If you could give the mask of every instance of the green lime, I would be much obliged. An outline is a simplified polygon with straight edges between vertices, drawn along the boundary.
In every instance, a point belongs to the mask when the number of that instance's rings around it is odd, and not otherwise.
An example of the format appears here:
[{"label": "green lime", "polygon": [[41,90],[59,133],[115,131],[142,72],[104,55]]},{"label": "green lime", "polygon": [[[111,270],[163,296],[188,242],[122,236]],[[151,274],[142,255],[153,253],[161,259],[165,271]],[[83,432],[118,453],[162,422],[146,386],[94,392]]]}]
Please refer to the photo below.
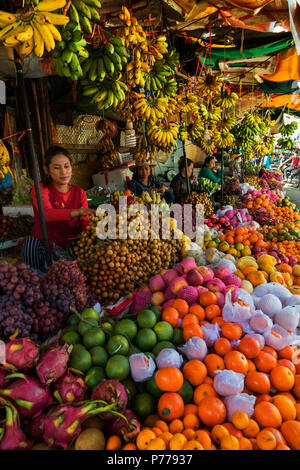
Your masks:
[{"label": "green lime", "polygon": [[137,391],[136,385],[132,379],[129,378],[125,380],[122,383],[125,387],[129,393],[129,398],[130,400],[136,395]]},{"label": "green lime", "polygon": [[78,332],[78,330],[77,325],[69,325],[71,326],[67,326],[64,330],[64,334],[70,332],[70,331],[75,332],[73,331]]},{"label": "green lime", "polygon": [[94,319],[98,321],[99,321],[99,313],[95,310],[92,308],[86,308],[81,314],[82,318],[87,319]]},{"label": "green lime", "polygon": [[122,319],[124,320],[120,320],[120,322],[116,324],[114,332],[117,334],[125,336],[126,338],[130,340],[134,339],[137,333],[137,327],[136,323],[132,320],[128,319]]},{"label": "green lime", "polygon": [[157,320],[160,318],[161,312],[158,306],[152,305],[149,306],[150,310],[151,310],[155,313]]},{"label": "green lime", "polygon": [[111,379],[124,380],[129,376],[130,370],[129,361],[127,357],[117,354],[108,359],[105,370],[107,377]]},{"label": "green lime", "polygon": [[143,351],[145,351],[152,350],[155,345],[157,342],[157,337],[155,333],[152,329],[148,328],[144,328],[140,330],[139,330],[135,339],[137,346]]},{"label": "green lime", "polygon": [[146,382],[146,391],[156,398],[159,398],[164,392],[158,388],[155,382],[155,372],[152,377],[148,380]]},{"label": "green lime", "polygon": [[120,355],[125,355],[128,353],[129,349],[129,343],[125,336],[119,335],[113,335],[108,341],[106,346],[108,354],[111,355],[119,354]]},{"label": "green lime", "polygon": [[91,355],[92,361],[93,366],[98,366],[105,367],[106,364],[108,359],[108,355],[105,349],[101,346],[96,346],[89,350]]},{"label": "green lime", "polygon": [[176,344],[176,346],[184,344],[183,330],[180,328],[175,327],[173,333],[172,341],[175,346]]},{"label": "green lime", "polygon": [[161,321],[157,323],[153,329],[157,336],[159,342],[160,341],[169,341],[172,339],[173,335],[173,328],[171,324],[165,321]]},{"label": "green lime", "polygon": [[68,325],[78,325],[79,321],[80,321],[77,315],[75,314],[73,314],[68,317]]},{"label": "green lime", "polygon": [[98,324],[97,320],[93,319],[88,319],[80,321],[78,327],[78,332],[83,336],[86,332],[87,331],[94,327],[97,327],[98,325]]},{"label": "green lime", "polygon": [[90,353],[85,348],[80,345],[79,346],[81,347],[74,347],[71,353],[70,358],[70,367],[76,369],[80,371],[85,372],[90,369],[92,365],[92,361]]},{"label": "green lime", "polygon": [[174,344],[170,343],[172,342],[166,341],[160,341],[162,342],[158,342],[152,350],[152,353],[156,356],[158,355],[161,350],[170,348],[171,349],[176,349],[174,345]]},{"label": "green lime", "polygon": [[92,328],[90,329],[84,333],[83,338],[83,344],[89,349],[96,346],[101,346],[106,343],[104,342],[106,341],[105,334],[100,328]]},{"label": "green lime", "polygon": [[128,352],[128,356],[129,356],[133,354],[140,353],[141,351],[138,347],[132,344],[130,344]]},{"label": "green lime", "polygon": [[156,408],[156,400],[150,393],[144,392],[136,395],[134,401],[134,410],[139,417],[144,418],[155,412]]},{"label": "green lime", "polygon": [[89,389],[92,389],[101,382],[102,379],[105,378],[105,372],[103,368],[98,366],[96,366],[91,368],[86,372],[85,381],[86,384]]},{"label": "green lime", "polygon": [[137,322],[140,328],[153,328],[157,321],[156,315],[155,314],[152,310],[146,309],[145,309],[138,313],[137,318]]},{"label": "green lime", "polygon": [[64,334],[62,338],[62,343],[65,344],[74,345],[80,343],[81,343],[81,336],[75,331],[69,331]]},{"label": "green lime", "polygon": [[183,384],[179,391],[177,392],[182,398],[185,404],[187,403],[191,403],[193,399],[193,393],[194,393],[192,385],[188,382],[189,381],[184,380]]},{"label": "green lime", "polygon": [[102,323],[100,324],[102,325],[100,325],[103,330],[104,331],[108,333],[112,333],[114,329],[114,327],[110,322],[106,321]]}]

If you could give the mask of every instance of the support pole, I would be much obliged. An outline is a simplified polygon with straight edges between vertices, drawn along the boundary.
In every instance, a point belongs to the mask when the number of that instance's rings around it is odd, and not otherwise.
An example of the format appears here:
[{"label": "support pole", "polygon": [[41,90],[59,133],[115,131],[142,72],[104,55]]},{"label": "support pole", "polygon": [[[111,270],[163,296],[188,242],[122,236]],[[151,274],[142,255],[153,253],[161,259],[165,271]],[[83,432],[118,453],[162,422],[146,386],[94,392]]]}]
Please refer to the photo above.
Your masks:
[{"label": "support pole", "polygon": [[185,165],[186,172],[186,176],[187,192],[189,196],[191,192],[190,180],[188,174],[188,167],[186,153],[185,147],[185,143],[186,142],[182,141],[183,153]]},{"label": "support pole", "polygon": [[27,131],[28,152],[30,164],[31,165],[34,182],[37,200],[43,238],[44,243],[46,251],[46,259],[48,266],[51,265],[52,261],[49,244],[48,235],[41,192],[40,186],[38,165],[36,155],[33,138],[32,129],[28,99],[25,86],[22,63],[15,55],[15,63],[17,74],[17,89],[19,89],[20,96],[21,100],[21,104],[23,108],[24,114],[24,119]]},{"label": "support pole", "polygon": [[221,199],[223,205],[224,191],[224,151],[222,148],[221,153]]}]

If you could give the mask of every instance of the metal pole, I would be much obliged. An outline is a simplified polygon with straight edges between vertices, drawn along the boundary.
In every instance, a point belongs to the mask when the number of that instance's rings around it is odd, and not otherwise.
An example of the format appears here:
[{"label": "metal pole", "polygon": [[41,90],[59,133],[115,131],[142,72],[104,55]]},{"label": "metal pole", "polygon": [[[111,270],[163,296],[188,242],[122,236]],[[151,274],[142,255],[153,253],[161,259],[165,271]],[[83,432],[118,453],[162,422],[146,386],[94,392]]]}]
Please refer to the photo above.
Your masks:
[{"label": "metal pole", "polygon": [[188,167],[186,153],[185,147],[185,143],[186,142],[182,141],[183,153],[185,164],[186,173],[186,177],[187,191],[188,195],[190,195],[191,191],[190,181],[188,173]]},{"label": "metal pole", "polygon": [[24,119],[27,131],[27,137],[29,152],[29,160],[31,165],[35,188],[37,200],[43,238],[44,243],[46,251],[46,260],[48,265],[51,265],[52,261],[49,244],[48,235],[41,192],[40,186],[38,166],[37,161],[33,138],[32,130],[32,126],[30,117],[30,113],[28,101],[25,85],[22,65],[21,61],[15,56],[15,63],[17,74],[17,86],[19,90],[24,113]]},{"label": "metal pole", "polygon": [[223,205],[224,191],[224,151],[222,148],[221,153],[221,199]]}]

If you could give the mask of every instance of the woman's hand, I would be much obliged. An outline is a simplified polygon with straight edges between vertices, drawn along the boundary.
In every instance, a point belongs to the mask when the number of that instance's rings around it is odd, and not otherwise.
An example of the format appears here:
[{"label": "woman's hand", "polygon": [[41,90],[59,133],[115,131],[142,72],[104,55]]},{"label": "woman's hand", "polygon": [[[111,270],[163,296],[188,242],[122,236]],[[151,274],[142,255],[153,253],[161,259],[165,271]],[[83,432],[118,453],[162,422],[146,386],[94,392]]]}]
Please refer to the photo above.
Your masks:
[{"label": "woman's hand", "polygon": [[95,215],[95,210],[88,208],[81,208],[79,209],[74,209],[71,213],[71,217],[73,218],[82,216],[90,218],[91,217]]},{"label": "woman's hand", "polygon": [[168,187],[163,185],[162,185],[160,189],[159,187],[159,191],[163,193],[165,193],[168,189]]}]

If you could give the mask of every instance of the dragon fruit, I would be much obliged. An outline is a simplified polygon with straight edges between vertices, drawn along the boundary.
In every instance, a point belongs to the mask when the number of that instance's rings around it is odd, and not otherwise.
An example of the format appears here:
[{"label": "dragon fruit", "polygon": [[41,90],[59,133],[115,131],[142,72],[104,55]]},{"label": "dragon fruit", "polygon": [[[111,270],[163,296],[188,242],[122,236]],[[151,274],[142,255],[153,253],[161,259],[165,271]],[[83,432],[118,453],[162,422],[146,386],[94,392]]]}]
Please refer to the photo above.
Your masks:
[{"label": "dragon fruit", "polygon": [[0,367],[0,391],[3,387],[4,389],[5,383],[5,377],[11,372],[2,367]]},{"label": "dragon fruit", "polygon": [[1,420],[0,429],[0,450],[24,450],[30,448],[31,444],[23,432],[20,427],[19,416],[17,410],[11,402],[0,397],[0,408],[5,410],[6,417],[4,427]]},{"label": "dragon fruit", "polygon": [[83,378],[79,376],[76,376],[69,371],[71,370],[67,370],[66,374],[60,378],[58,382],[55,385],[54,397],[56,398],[59,403],[75,402],[84,401],[87,388]]},{"label": "dragon fruit", "polygon": [[108,432],[114,435],[117,435],[123,438],[125,442],[130,442],[134,441],[136,437],[139,433],[141,429],[141,424],[139,418],[130,410],[126,410],[122,413],[127,419],[127,423],[124,418],[119,417],[115,420],[110,423],[108,427]]},{"label": "dragon fruit", "polygon": [[[91,399],[94,400],[102,400],[110,404],[117,404],[116,410],[121,412],[125,410],[127,406],[128,402],[128,394],[123,384],[117,380],[113,379],[104,379],[93,389]],[[107,420],[113,419],[114,416],[110,413],[103,413],[101,417],[102,419]]]},{"label": "dragon fruit", "polygon": [[26,370],[31,368],[37,363],[39,356],[39,349],[37,345],[32,341],[28,338],[23,338],[19,339],[14,339],[5,345],[6,363],[14,366],[18,370]]},{"label": "dragon fruit", "polygon": [[14,403],[22,418],[31,418],[38,414],[47,406],[51,403],[51,397],[49,388],[42,385],[37,378],[24,375],[20,373],[16,373],[7,376],[6,380],[15,378],[19,379],[8,385],[6,389],[0,390],[0,395],[10,398]]},{"label": "dragon fruit", "polygon": [[70,353],[72,349],[68,344],[63,346],[59,346],[49,350],[43,354],[38,363],[36,367],[36,371],[38,376],[40,380],[43,384],[49,384],[56,381],[65,373]]},{"label": "dragon fruit", "polygon": [[108,405],[105,401],[97,400],[95,401],[88,401],[70,405],[70,404],[59,405],[52,410],[46,417],[42,424],[43,432],[43,438],[49,447],[59,446],[65,449],[67,448],[72,440],[81,433],[81,425],[88,417],[108,412],[111,414],[124,418],[121,414],[116,411],[118,405],[116,402]]},{"label": "dragon fruit", "polygon": [[43,424],[47,416],[43,413],[36,416],[29,422],[25,433],[35,440],[41,440],[43,435]]}]

